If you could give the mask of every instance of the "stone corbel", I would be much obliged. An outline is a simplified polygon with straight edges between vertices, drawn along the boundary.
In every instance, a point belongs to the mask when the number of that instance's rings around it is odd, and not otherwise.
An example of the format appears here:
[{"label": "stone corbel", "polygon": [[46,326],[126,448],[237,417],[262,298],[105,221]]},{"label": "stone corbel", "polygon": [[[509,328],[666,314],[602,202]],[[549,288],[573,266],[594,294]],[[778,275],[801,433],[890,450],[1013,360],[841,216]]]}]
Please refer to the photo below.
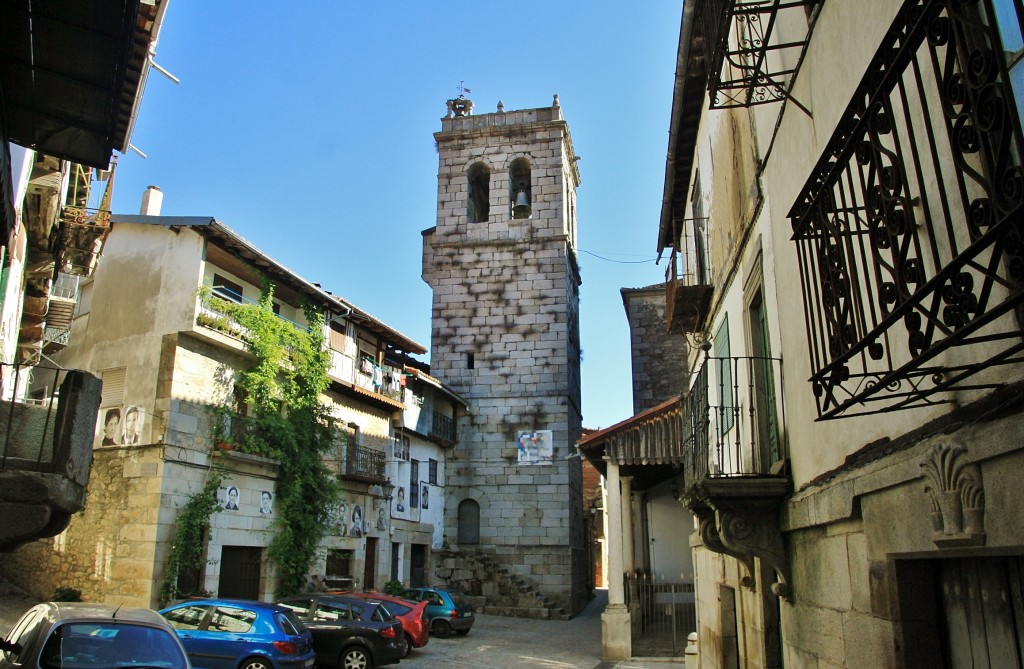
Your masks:
[{"label": "stone corbel", "polygon": [[920,465],[924,473],[925,482],[924,490],[929,496],[934,543],[940,548],[985,545],[984,518],[984,489],[980,467],[970,461],[965,447],[957,443],[943,443],[933,447]]},{"label": "stone corbel", "polygon": [[752,557],[732,550],[722,542],[714,509],[706,506],[692,509],[693,513],[698,517],[700,534],[703,544],[713,552],[730,556],[740,562],[745,567],[745,574],[741,578],[740,585],[756,591],[756,579],[754,575],[754,561]]},{"label": "stone corbel", "polygon": [[790,575],[786,550],[781,530],[779,510],[782,499],[788,494],[788,480],[780,478],[748,479],[723,479],[703,480],[690,495],[692,502],[689,506],[700,522],[701,539],[710,550],[733,557],[744,566],[747,575],[740,580],[743,586],[754,589],[756,583],[754,558],[758,558],[775,570],[777,581],[771,585],[772,594],[787,599],[791,596]]}]

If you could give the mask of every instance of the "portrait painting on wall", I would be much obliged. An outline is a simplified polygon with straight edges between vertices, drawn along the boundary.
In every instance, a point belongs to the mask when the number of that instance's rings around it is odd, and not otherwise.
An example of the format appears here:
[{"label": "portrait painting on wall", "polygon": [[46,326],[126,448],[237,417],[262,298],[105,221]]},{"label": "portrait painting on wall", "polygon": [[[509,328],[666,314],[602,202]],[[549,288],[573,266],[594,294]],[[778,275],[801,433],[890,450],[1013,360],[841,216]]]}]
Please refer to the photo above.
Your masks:
[{"label": "portrait painting on wall", "polygon": [[225,491],[224,500],[224,510],[239,510],[240,489],[235,486],[228,486]]},{"label": "portrait painting on wall", "polygon": [[143,412],[139,407],[131,405],[126,405],[124,409],[122,416],[123,431],[121,435],[121,445],[138,445],[140,442],[140,437],[143,425]]}]

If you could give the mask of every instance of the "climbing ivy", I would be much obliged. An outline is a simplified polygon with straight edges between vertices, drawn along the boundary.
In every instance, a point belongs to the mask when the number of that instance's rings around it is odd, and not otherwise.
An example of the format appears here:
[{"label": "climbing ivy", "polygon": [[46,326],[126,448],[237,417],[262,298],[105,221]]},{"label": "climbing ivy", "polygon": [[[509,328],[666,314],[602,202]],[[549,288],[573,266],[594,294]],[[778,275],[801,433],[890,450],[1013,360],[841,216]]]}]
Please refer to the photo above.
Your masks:
[{"label": "climbing ivy", "polygon": [[191,495],[178,513],[175,523],[175,533],[163,581],[159,593],[159,601],[162,606],[189,593],[181,593],[178,587],[178,576],[182,571],[197,570],[202,566],[204,538],[210,529],[210,516],[221,508],[217,494],[218,489],[223,479],[223,474],[213,471],[202,488]]},{"label": "climbing ivy", "polygon": [[239,304],[211,296],[207,297],[211,307],[235,320],[241,328],[243,340],[257,361],[251,368],[241,373],[239,383],[245,389],[252,404],[259,452],[279,460],[280,467],[276,493],[277,516],[268,555],[277,565],[279,578],[277,596],[285,596],[302,590],[328,523],[329,510],[340,497],[338,482],[323,460],[323,454],[337,442],[328,407],[320,399],[329,382],[327,375],[330,358],[324,342],[324,316],[310,304],[302,307],[309,327],[303,328],[274,314],[272,307],[274,284],[264,279],[260,299],[257,304]]}]

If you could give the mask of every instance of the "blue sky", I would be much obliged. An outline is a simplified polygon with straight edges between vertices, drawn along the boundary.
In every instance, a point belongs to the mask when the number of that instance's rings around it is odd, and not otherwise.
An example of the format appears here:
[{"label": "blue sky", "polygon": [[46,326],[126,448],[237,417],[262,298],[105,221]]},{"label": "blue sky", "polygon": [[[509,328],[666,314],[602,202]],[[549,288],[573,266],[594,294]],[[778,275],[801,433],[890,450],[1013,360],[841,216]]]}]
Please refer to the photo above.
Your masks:
[{"label": "blue sky", "polygon": [[300,275],[349,300],[405,334],[429,347],[431,294],[421,277],[421,231],[435,225],[437,157],[432,136],[462,80],[480,113],[492,112],[500,99],[507,110],[548,106],[557,92],[580,162],[582,184],[578,191],[584,425],[604,428],[632,415],[628,328],[619,289],[661,282],[665,264],[654,265],[681,3],[658,1],[627,4],[610,0],[472,1],[314,2],[170,0],[155,61],[181,79],[180,86],[152,71],[132,143],[148,156],[120,155],[115,185],[114,212],[137,213],[144,188],[156,184],[164,193],[163,215],[212,215]]}]

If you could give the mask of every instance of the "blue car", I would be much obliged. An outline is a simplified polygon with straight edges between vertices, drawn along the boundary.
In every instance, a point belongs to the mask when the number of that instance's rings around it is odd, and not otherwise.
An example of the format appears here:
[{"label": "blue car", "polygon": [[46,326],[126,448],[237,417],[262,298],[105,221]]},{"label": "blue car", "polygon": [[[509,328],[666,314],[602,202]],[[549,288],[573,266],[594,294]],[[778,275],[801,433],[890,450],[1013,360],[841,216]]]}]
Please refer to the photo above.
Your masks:
[{"label": "blue car", "polygon": [[198,669],[312,669],[315,659],[311,634],[290,609],[273,604],[255,601],[222,599],[190,600],[164,609],[159,612],[176,631],[190,659],[192,666]]},{"label": "blue car", "polygon": [[460,635],[468,634],[474,623],[474,608],[465,595],[461,592],[440,588],[422,587],[405,590],[401,593],[401,597],[414,601],[427,601],[425,615],[429,620],[431,634],[443,638],[449,636],[453,630]]}]

